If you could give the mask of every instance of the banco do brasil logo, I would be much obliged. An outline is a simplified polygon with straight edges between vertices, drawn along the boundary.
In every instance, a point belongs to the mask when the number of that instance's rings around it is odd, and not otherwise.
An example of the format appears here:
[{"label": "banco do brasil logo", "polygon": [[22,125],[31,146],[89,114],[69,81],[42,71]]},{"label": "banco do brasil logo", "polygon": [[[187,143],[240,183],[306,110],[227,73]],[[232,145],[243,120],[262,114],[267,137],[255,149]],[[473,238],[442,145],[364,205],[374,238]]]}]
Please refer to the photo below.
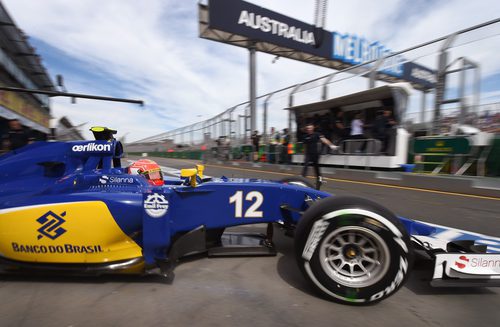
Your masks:
[{"label": "banco do brasil logo", "polygon": [[58,215],[51,211],[49,211],[37,219],[38,224],[39,223],[43,225],[37,230],[40,234],[38,235],[38,239],[45,237],[49,238],[53,240],[57,239],[60,236],[66,232],[66,230],[60,226],[66,221],[62,217],[66,216],[66,212],[63,212],[59,215]]}]

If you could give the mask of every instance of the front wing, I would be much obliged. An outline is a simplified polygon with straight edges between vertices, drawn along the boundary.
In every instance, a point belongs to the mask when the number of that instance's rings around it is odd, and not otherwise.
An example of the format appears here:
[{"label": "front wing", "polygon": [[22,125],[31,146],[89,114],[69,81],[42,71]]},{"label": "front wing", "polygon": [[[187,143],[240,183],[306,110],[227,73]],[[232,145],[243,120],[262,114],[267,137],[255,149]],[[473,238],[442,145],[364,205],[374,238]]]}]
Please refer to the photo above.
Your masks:
[{"label": "front wing", "polygon": [[433,224],[417,221],[410,221],[402,218],[410,232],[413,242],[417,248],[425,251],[434,261],[434,268],[431,285],[437,287],[485,287],[500,286],[500,238],[493,237],[485,235]]}]

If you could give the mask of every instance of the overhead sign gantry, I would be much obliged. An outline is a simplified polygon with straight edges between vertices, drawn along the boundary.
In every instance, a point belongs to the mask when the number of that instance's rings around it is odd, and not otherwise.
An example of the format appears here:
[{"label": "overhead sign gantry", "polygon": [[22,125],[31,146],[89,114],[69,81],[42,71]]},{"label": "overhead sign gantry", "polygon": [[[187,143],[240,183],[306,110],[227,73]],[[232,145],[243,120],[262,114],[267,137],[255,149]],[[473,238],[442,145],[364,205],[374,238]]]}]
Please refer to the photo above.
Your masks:
[{"label": "overhead sign gantry", "polygon": [[384,59],[376,79],[388,82],[410,82],[414,88],[422,90],[433,88],[435,83],[435,71],[421,65],[411,62],[399,55],[390,56],[393,52],[377,41],[371,41],[355,35],[328,31],[247,2],[239,0],[209,0],[207,5],[199,4],[199,29],[200,37],[224,43],[255,50],[283,57],[338,70],[342,70],[357,65],[380,59]]}]

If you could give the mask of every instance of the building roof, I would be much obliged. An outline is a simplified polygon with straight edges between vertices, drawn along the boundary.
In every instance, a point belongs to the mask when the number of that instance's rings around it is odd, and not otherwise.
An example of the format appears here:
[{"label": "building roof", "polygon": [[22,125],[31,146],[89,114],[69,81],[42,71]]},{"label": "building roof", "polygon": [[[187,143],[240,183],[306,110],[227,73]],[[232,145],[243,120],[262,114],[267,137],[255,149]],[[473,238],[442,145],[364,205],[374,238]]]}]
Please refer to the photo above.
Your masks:
[{"label": "building roof", "polygon": [[0,3],[0,45],[4,51],[10,58],[39,89],[55,91],[55,87],[50,77],[42,63],[40,57],[29,43],[28,36],[17,26],[12,18],[7,11],[1,1]]}]

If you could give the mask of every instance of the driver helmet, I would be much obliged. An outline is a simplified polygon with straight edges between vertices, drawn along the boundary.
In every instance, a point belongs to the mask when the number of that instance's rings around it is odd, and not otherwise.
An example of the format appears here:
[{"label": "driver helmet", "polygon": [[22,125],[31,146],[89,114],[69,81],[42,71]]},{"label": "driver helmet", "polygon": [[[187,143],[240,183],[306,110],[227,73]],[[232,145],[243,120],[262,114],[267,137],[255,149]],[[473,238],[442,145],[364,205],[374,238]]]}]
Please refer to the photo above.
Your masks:
[{"label": "driver helmet", "polygon": [[164,185],[163,175],[160,167],[155,161],[147,159],[140,159],[132,164],[132,165],[128,167],[128,173],[131,174],[142,175],[147,179],[148,183],[155,186],[159,186]]}]

